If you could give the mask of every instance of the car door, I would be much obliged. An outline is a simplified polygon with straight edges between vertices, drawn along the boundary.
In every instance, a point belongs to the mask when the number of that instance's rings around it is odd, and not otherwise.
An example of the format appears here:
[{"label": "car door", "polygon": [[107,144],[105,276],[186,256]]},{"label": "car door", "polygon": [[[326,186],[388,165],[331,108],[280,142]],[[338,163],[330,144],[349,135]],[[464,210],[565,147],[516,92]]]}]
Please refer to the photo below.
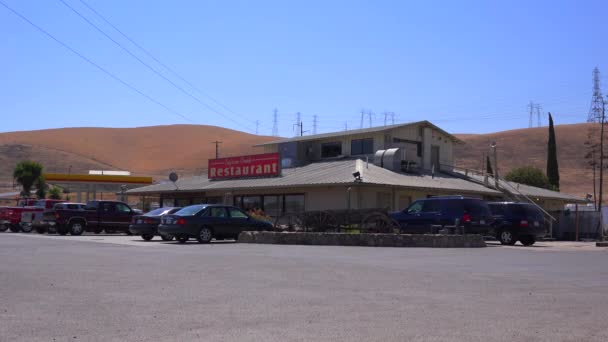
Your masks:
[{"label": "car door", "polygon": [[116,229],[115,216],[116,207],[115,209],[115,203],[109,202],[104,202],[99,205],[99,209],[98,214],[96,218],[97,221],[90,221],[90,223],[93,223],[93,226],[98,226],[104,229]]},{"label": "car door", "polygon": [[402,231],[406,233],[417,233],[420,229],[419,227],[421,223],[421,214],[424,201],[420,200],[414,202],[407,208],[400,212],[394,217],[398,222],[400,226]]},{"label": "car door", "polygon": [[230,228],[231,236],[238,236],[242,231],[247,230],[254,230],[255,228],[253,222],[248,215],[238,208],[234,207],[228,207],[228,211],[230,219]]},{"label": "car door", "polygon": [[205,220],[213,229],[216,236],[223,236],[230,235],[229,218],[225,207],[219,206],[213,206],[208,208],[208,211]]},{"label": "car door", "polygon": [[437,225],[441,225],[441,219],[442,215],[441,206],[441,200],[426,200],[423,204],[422,209],[418,217],[418,227],[419,233],[432,233],[432,226]]},{"label": "car door", "polygon": [[113,221],[115,222],[115,226],[124,229],[128,229],[129,225],[130,225],[133,214],[133,212],[131,208],[125,204],[121,203],[115,203],[115,209]]}]

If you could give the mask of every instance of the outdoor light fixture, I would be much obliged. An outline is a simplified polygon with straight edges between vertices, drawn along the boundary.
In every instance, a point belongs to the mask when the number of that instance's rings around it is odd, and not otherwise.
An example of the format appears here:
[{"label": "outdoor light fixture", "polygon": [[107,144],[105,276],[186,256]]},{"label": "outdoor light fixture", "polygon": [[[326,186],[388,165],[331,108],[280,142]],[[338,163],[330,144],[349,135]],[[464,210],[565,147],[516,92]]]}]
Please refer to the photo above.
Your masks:
[{"label": "outdoor light fixture", "polygon": [[356,171],[352,173],[353,177],[355,178],[355,182],[361,182],[362,180],[361,175],[359,171]]}]

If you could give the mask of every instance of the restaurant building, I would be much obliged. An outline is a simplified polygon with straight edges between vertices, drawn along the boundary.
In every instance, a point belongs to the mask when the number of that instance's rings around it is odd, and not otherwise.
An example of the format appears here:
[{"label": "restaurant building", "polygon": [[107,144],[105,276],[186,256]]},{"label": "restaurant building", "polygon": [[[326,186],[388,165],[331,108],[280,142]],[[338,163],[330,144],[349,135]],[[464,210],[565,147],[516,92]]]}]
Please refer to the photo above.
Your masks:
[{"label": "restaurant building", "polygon": [[[129,190],[127,194],[140,196],[146,205],[153,203],[163,206],[182,206],[200,203],[222,203],[239,206],[245,209],[262,208],[267,215],[278,216],[283,214],[313,210],[383,208],[394,210],[403,209],[416,199],[439,195],[463,195],[492,200],[503,200],[512,198],[501,187],[495,188],[493,183],[465,172],[459,172],[454,169],[453,146],[464,142],[427,121],[281,139],[258,145],[261,151],[259,155],[210,160],[207,174],[180,179],[175,182],[165,182]],[[521,188],[524,195],[549,209],[562,206],[566,203],[583,202],[580,198],[553,191],[526,186]]]}]

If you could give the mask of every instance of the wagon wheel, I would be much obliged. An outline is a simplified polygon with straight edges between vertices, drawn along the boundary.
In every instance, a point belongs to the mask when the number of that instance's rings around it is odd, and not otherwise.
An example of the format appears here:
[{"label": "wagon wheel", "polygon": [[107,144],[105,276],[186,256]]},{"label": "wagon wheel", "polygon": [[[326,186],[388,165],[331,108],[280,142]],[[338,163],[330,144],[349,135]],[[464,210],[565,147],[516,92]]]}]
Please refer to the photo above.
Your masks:
[{"label": "wagon wheel", "polygon": [[382,213],[376,212],[368,215],[362,220],[361,227],[361,231],[367,233],[393,233],[398,229],[398,225],[387,215]]},{"label": "wagon wheel", "polygon": [[274,225],[274,231],[303,231],[305,227],[302,219],[300,215],[296,214],[286,214],[276,218]]},{"label": "wagon wheel", "polygon": [[315,231],[328,232],[335,232],[339,231],[340,227],[336,216],[326,211],[322,211],[315,214],[316,223],[315,221],[316,228]]}]

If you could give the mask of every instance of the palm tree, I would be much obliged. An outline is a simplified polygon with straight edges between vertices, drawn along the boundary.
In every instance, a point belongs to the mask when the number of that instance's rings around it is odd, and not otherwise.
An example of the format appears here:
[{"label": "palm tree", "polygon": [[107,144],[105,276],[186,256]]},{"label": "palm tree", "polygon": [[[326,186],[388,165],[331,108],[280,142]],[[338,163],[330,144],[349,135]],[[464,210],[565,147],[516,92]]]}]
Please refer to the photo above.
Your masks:
[{"label": "palm tree", "polygon": [[31,190],[33,187],[39,180],[42,176],[43,166],[37,162],[27,161],[21,161],[16,165],[13,173],[13,177],[17,183],[22,186],[21,196],[30,196]]}]

